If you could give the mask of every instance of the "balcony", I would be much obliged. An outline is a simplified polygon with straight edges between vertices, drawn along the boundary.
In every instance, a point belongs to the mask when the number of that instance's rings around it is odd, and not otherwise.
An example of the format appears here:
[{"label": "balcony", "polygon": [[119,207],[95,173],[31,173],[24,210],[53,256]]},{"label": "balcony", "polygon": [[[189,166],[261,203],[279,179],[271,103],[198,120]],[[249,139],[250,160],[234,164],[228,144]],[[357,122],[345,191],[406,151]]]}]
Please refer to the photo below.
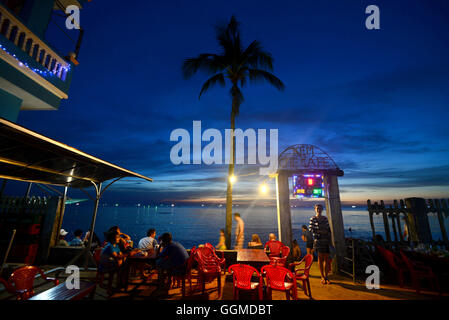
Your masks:
[{"label": "balcony", "polygon": [[43,74],[47,72],[50,72],[63,81],[66,80],[67,73],[71,65],[56,53],[38,37],[35,35],[12,14],[6,9],[0,6],[0,33],[42,66],[46,69],[46,71],[34,70],[36,72]]},{"label": "balcony", "polygon": [[47,43],[34,33],[12,13],[7,9],[0,5],[0,65],[2,73],[0,75],[0,88],[6,91],[22,100],[21,110],[53,110],[58,109],[61,99],[68,99],[67,95],[70,84],[71,76],[71,68],[74,62],[69,62],[54,51]]}]

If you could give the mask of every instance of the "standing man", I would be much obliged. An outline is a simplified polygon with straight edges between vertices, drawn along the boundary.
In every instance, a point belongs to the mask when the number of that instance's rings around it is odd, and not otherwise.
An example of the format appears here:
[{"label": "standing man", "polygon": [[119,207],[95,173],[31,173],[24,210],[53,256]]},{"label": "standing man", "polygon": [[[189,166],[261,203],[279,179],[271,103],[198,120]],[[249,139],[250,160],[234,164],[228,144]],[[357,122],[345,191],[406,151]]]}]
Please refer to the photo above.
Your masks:
[{"label": "standing man", "polygon": [[315,204],[315,209],[316,215],[310,218],[310,222],[309,229],[312,233],[314,238],[314,248],[318,255],[318,260],[321,276],[321,284],[330,284],[328,277],[328,273],[329,269],[328,266],[329,262],[330,244],[331,235],[330,228],[327,217],[322,215],[323,206],[319,204]]},{"label": "standing man", "polygon": [[240,216],[240,214],[239,213],[235,213],[234,216],[234,218],[237,223],[235,234],[236,235],[235,242],[236,243],[234,249],[242,249],[244,244],[244,222]]}]

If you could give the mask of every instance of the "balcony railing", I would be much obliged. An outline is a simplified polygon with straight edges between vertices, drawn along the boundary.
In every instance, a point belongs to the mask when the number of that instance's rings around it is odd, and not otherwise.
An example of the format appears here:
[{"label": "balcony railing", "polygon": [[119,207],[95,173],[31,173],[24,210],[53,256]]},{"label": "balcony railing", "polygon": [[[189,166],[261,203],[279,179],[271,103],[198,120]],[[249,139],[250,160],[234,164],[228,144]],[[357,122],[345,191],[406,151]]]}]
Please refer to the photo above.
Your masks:
[{"label": "balcony railing", "polygon": [[65,81],[67,73],[71,65],[56,53],[37,36],[22,23],[11,13],[0,4],[0,33],[13,43],[19,48],[45,68],[50,72],[63,81]]}]

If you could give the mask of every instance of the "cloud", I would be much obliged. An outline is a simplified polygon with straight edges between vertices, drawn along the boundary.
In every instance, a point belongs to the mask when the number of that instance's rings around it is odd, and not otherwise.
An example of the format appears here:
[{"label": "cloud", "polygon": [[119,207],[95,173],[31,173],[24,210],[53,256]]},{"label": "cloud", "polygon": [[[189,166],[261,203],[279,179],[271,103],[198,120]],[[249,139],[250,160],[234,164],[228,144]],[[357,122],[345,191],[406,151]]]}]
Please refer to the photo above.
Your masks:
[{"label": "cloud", "polygon": [[445,187],[449,186],[449,165],[443,165],[441,166],[427,167],[412,169],[397,169],[377,170],[372,172],[362,171],[353,171],[346,175],[346,181],[356,181],[354,182],[341,182],[342,186],[346,187],[359,188],[363,189],[368,188],[405,188],[428,187]]}]

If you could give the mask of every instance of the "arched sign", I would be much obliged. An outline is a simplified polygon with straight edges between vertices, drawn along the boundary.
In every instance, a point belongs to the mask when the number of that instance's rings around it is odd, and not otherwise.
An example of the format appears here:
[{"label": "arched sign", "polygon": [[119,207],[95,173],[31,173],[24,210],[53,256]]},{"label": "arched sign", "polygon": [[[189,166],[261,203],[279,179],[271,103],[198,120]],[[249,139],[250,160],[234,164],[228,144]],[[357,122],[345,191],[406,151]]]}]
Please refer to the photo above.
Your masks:
[{"label": "arched sign", "polygon": [[[343,176],[344,172],[339,168],[331,157],[325,152],[316,146],[307,144],[299,144],[288,147],[279,155],[278,168],[276,176],[277,208],[279,239],[290,246],[293,241],[290,205],[290,195],[297,197],[320,198],[324,198],[326,209],[326,213],[331,228],[332,242],[338,255],[332,268],[336,271],[341,264],[346,252],[344,233],[344,229],[338,183],[338,177]],[[293,183],[293,190],[290,190],[289,181],[287,181],[291,176]]]},{"label": "arched sign", "polygon": [[285,170],[299,173],[304,172],[331,172],[339,176],[343,176],[343,171],[339,169],[339,168],[331,157],[325,152],[319,148],[313,145],[306,144],[298,145],[287,147],[280,155],[278,165],[278,171]]}]

